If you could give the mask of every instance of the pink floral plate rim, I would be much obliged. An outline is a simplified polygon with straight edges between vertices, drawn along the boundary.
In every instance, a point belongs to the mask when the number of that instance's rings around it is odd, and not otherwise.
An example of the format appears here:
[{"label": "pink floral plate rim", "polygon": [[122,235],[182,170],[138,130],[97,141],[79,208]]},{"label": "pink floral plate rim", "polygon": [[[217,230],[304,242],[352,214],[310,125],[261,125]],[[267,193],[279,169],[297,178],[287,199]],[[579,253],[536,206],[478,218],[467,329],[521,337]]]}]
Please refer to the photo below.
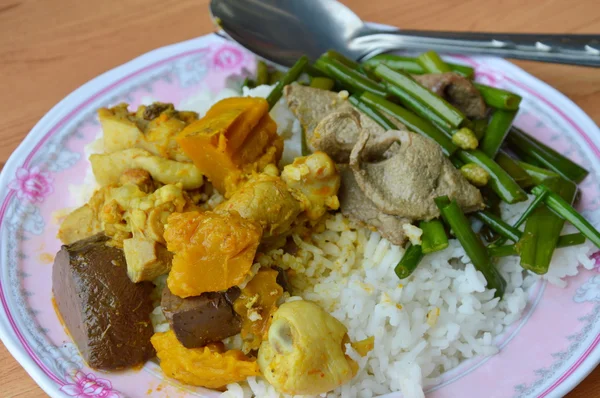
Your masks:
[{"label": "pink floral plate rim", "polygon": [[[94,101],[94,98],[119,85],[124,84],[125,80],[158,65],[165,64],[176,58],[200,52],[206,41],[214,41],[214,36],[208,36],[156,50],[102,75],[83,86],[65,98],[42,119],[10,158],[0,178],[2,203],[0,210],[0,241],[4,241],[7,235],[3,223],[11,198],[15,197],[20,201],[36,204],[43,202],[44,198],[52,193],[52,176],[37,166],[28,167],[38,149],[47,144],[47,140],[85,106]],[[15,306],[9,301],[13,298],[5,295],[5,286],[1,283],[6,279],[0,278],[0,299],[2,303],[0,322],[0,336],[11,353],[47,393],[53,396],[104,397],[114,398],[122,395],[113,390],[109,375],[100,377],[74,369],[67,384],[60,377],[52,373],[37,356],[35,350],[31,348],[11,313]],[[528,75],[514,65],[500,59],[455,57],[465,63],[476,63],[483,68],[482,77],[492,84],[502,79],[521,88],[545,103],[572,128],[577,131],[595,157],[600,157],[597,140],[598,128],[577,106],[550,87]],[[600,337],[599,333],[581,355],[574,365],[564,371],[538,396],[547,396],[566,393],[588,374],[599,361],[600,353],[597,347]],[[494,73],[495,68],[506,72],[501,77]],[[80,98],[86,98],[85,102],[77,106],[72,105],[81,102]],[[101,87],[100,91],[90,97],[91,92]],[[0,270],[4,271],[4,264],[0,264]],[[54,126],[49,130],[44,126]],[[552,97],[553,103],[546,99]],[[518,77],[514,79],[506,75]],[[572,117],[567,116],[567,110]]]}]

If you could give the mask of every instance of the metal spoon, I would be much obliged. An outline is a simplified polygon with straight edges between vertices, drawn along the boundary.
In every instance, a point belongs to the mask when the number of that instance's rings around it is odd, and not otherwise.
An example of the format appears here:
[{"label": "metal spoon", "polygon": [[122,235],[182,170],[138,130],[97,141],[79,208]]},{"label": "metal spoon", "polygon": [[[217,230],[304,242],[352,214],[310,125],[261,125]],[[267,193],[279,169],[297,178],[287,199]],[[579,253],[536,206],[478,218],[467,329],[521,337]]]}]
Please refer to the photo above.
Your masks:
[{"label": "metal spoon", "polygon": [[314,60],[327,50],[334,49],[355,60],[361,61],[383,52],[408,49],[431,50],[447,53],[462,53],[492,55],[509,58],[600,67],[600,35],[571,35],[484,33],[417,31],[374,28],[366,24],[347,7],[335,0],[211,0],[210,9],[215,21],[231,38],[262,57],[282,65],[290,66],[304,53]]}]

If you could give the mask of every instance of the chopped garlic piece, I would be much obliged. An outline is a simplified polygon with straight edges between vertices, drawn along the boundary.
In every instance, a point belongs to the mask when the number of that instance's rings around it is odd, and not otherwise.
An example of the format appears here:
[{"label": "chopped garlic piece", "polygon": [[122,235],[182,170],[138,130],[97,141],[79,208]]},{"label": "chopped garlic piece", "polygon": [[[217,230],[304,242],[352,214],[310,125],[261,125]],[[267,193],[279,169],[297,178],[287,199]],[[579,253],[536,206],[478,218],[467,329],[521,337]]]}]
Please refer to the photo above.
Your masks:
[{"label": "chopped garlic piece", "polygon": [[338,94],[338,98],[343,99],[348,99],[349,95],[349,92],[345,90],[341,90]]},{"label": "chopped garlic piece", "polygon": [[406,234],[412,245],[420,245],[421,243],[421,237],[423,233],[423,231],[419,228],[411,224],[406,223],[402,225],[403,230],[405,234]]}]

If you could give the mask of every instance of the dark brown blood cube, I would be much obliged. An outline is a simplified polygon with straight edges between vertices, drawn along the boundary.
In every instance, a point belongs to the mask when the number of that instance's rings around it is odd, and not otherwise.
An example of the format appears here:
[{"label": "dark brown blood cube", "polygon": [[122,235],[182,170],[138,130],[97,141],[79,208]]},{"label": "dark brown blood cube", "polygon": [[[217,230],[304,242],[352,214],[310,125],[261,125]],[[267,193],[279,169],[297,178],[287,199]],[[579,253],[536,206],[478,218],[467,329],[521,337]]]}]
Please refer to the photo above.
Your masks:
[{"label": "dark brown blood cube", "polygon": [[161,305],[165,316],[168,320],[178,339],[186,348],[194,348],[201,347],[213,342],[217,342],[239,333],[241,329],[241,318],[233,311],[233,303],[240,293],[237,287],[231,288],[225,292],[208,292],[198,296],[182,298],[173,294],[166,286],[162,293]]},{"label": "dark brown blood cube", "polygon": [[150,341],[154,331],[149,316],[153,309],[150,297],[154,284],[147,282],[135,284],[129,279],[123,250],[106,245],[109,239],[102,233],[62,247],[56,256],[52,274],[53,291],[57,307],[68,330],[84,359],[90,367],[102,370],[122,369],[142,364],[156,355]]}]

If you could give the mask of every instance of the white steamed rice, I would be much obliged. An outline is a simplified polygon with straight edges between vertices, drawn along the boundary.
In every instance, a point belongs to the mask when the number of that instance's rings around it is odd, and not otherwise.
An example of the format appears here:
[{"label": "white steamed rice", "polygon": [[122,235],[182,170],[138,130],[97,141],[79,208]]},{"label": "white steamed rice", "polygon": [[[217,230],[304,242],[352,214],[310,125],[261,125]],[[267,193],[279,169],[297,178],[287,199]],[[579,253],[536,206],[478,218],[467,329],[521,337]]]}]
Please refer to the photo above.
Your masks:
[{"label": "white steamed rice", "polygon": [[[263,266],[275,265],[295,271],[292,283],[295,296],[286,300],[308,299],[316,302],[347,326],[352,341],[375,336],[375,348],[363,359],[348,346],[347,353],[359,363],[360,371],[350,382],[325,396],[330,397],[372,397],[400,390],[405,398],[424,397],[423,389],[437,383],[441,374],[455,367],[463,360],[481,355],[492,355],[499,351],[494,343],[508,326],[519,319],[527,303],[528,289],[541,278],[520,268],[518,256],[501,258],[497,266],[508,283],[503,301],[494,298],[492,291],[486,289],[484,276],[474,268],[458,241],[452,239],[447,249],[427,256],[409,278],[399,281],[394,272],[394,267],[402,257],[403,249],[390,244],[377,233],[354,225],[339,213],[327,216],[320,231],[306,240],[293,236],[299,249],[295,256],[276,249],[256,259]],[[548,274],[544,276],[550,283],[566,287],[565,277],[577,274],[580,264],[589,269],[594,265],[589,258],[594,246],[588,241],[582,245],[556,250]],[[282,164],[288,163],[301,154],[301,126],[281,100],[270,113],[278,125],[278,132],[286,138]],[[277,397],[281,396],[263,378],[252,378],[244,383],[229,385],[222,397]],[[202,116],[213,103],[220,99],[237,95],[233,90],[226,90],[214,97],[204,93],[178,104],[178,109],[198,111]],[[503,218],[513,223],[529,202],[509,206],[503,204]],[[86,176],[86,188],[70,190],[79,198],[80,204],[88,200],[95,182]],[[169,329],[158,303],[152,317],[156,332]],[[266,97],[272,89],[269,85],[244,90],[244,95]],[[86,156],[99,150],[97,143],[86,148]],[[157,281],[157,292],[164,284],[164,277]],[[574,232],[574,227],[567,225],[563,233]],[[230,339],[227,344],[235,344],[236,339]]]}]

